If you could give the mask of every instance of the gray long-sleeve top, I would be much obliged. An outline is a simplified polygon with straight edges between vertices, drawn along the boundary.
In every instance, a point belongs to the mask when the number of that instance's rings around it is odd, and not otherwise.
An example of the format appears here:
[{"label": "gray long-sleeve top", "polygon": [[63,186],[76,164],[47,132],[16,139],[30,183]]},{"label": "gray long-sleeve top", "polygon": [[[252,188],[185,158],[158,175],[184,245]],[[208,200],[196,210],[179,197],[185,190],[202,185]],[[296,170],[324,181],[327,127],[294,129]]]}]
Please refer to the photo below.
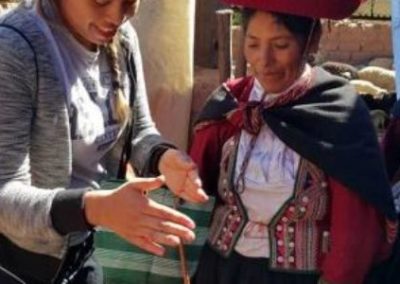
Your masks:
[{"label": "gray long-sleeve top", "polygon": [[[82,206],[82,198],[86,189],[71,190],[67,188],[70,183],[72,162],[70,129],[65,87],[56,60],[57,55],[46,34],[45,27],[32,6],[31,1],[0,19],[2,25],[11,25],[23,34],[7,27],[0,27],[0,232],[20,247],[34,252],[61,257],[68,243],[68,234],[87,229]],[[134,117],[131,161],[140,173],[148,173],[157,161],[159,151],[169,146],[159,135],[150,116],[143,75],[141,58],[136,35],[132,28],[126,27],[123,33],[130,50],[133,54],[136,70],[137,85],[133,111]],[[110,175],[116,174],[125,135],[119,140],[105,158],[107,169]]]}]

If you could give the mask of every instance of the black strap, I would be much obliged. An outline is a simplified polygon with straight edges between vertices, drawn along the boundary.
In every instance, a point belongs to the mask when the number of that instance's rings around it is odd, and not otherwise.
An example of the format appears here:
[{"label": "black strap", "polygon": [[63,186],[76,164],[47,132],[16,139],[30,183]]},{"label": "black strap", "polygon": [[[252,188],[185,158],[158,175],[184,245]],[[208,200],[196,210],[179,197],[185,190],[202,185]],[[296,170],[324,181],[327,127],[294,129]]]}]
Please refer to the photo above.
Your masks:
[{"label": "black strap", "polygon": [[67,284],[74,283],[74,280],[77,274],[92,255],[94,251],[94,231],[85,240],[85,241],[77,245],[69,247],[55,278],[52,281],[53,284]]},{"label": "black strap", "polygon": [[0,27],[2,27],[10,29],[17,33],[20,37],[22,37],[29,46],[32,51],[34,59],[35,68],[36,72],[36,91],[35,95],[36,95],[35,99],[37,99],[37,95],[39,90],[39,74],[38,61],[37,54],[33,45],[26,35],[20,30],[14,26],[2,23],[0,23]]},{"label": "black strap", "polygon": [[26,284],[24,281],[11,272],[4,268],[0,266],[0,283],[5,284]]},{"label": "black strap", "polygon": [[[129,161],[131,154],[131,143],[133,135],[133,116],[132,114],[131,119],[128,123],[127,128],[128,126],[128,132],[122,149],[117,176],[118,179],[125,179],[127,165]],[[128,74],[130,81],[130,90],[129,105],[132,113],[134,111],[133,107],[136,95],[137,89],[137,75],[135,63],[133,54],[131,51],[127,51],[127,66]]]},{"label": "black strap", "polygon": [[[21,248],[13,243],[7,238],[0,234],[0,283],[14,283],[41,284],[45,283],[60,284],[73,283],[73,279],[84,264],[93,253],[94,249],[93,231],[83,242],[77,245],[69,247],[63,259],[61,260],[47,255],[34,253]],[[20,282],[2,282],[1,279],[11,277]]]}]

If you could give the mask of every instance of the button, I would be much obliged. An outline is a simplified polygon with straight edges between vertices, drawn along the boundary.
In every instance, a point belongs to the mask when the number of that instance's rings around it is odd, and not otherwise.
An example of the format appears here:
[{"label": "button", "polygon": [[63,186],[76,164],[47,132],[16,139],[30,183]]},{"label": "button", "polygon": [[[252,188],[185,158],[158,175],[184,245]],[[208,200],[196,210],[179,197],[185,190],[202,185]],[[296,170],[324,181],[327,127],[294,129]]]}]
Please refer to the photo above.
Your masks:
[{"label": "button", "polygon": [[306,211],[306,207],[300,207],[300,212],[305,213]]},{"label": "button", "polygon": [[228,235],[230,238],[233,236],[233,233],[230,231],[229,230]]},{"label": "button", "polygon": [[224,179],[223,180],[223,184],[226,185],[228,184],[228,182],[226,178]]},{"label": "button", "polygon": [[232,220],[233,216],[234,215],[229,214],[231,215],[228,215],[228,220]]},{"label": "button", "polygon": [[233,193],[231,192],[229,192],[228,195],[229,198],[232,198],[233,197]]},{"label": "button", "polygon": [[282,220],[282,221],[286,223],[287,221],[288,223],[288,218],[287,217],[283,217]]},{"label": "button", "polygon": [[242,221],[241,220],[241,217],[237,217],[236,220],[238,222]]},{"label": "button", "polygon": [[290,212],[294,212],[295,211],[295,207],[294,206],[290,206],[289,209]]},{"label": "button", "polygon": [[282,240],[278,240],[277,243],[278,246],[283,246],[284,242]]},{"label": "button", "polygon": [[291,255],[288,259],[290,263],[294,263],[295,262],[295,258],[292,256]]},{"label": "button", "polygon": [[279,232],[281,232],[283,229],[282,225],[277,225],[276,230]]},{"label": "button", "polygon": [[327,183],[325,182],[321,182],[321,186],[324,188],[328,187],[327,186]]},{"label": "button", "polygon": [[304,203],[308,203],[309,202],[309,198],[306,196],[305,195],[302,199],[302,200]]},{"label": "button", "polygon": [[284,262],[284,258],[281,256],[280,255],[277,259],[278,263],[283,263]]},{"label": "button", "polygon": [[324,237],[328,237],[330,233],[328,231],[324,231],[323,234]]},{"label": "button", "polygon": [[232,210],[236,212],[238,209],[238,207],[237,206],[233,206],[232,209]]},{"label": "button", "polygon": [[289,245],[290,248],[294,248],[295,246],[294,242],[290,242]]},{"label": "button", "polygon": [[225,232],[227,231],[227,227],[223,227],[222,231]]},{"label": "button", "polygon": [[222,248],[222,250],[226,251],[228,249],[227,245],[223,245]]},{"label": "button", "polygon": [[218,246],[221,246],[222,245],[222,241],[220,240],[218,240],[217,243]]},{"label": "button", "polygon": [[288,230],[289,233],[294,233],[294,228],[293,227],[289,227]]}]

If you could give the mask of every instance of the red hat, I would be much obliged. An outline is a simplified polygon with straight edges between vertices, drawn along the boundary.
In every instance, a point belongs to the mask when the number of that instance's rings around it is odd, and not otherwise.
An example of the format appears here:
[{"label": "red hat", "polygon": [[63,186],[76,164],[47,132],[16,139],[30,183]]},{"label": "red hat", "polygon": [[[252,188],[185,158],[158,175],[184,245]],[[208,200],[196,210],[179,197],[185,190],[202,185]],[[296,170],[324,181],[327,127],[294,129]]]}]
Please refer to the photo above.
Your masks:
[{"label": "red hat", "polygon": [[221,0],[229,5],[238,6],[260,10],[290,14],[315,18],[342,19],[350,16],[358,7],[363,0]]}]

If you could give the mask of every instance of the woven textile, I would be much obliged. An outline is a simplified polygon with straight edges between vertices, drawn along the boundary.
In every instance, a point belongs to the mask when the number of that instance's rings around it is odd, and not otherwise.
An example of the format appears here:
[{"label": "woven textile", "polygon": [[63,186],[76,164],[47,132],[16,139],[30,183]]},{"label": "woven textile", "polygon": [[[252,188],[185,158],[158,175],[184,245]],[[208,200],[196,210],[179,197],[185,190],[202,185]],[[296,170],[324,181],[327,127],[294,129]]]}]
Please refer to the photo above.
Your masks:
[{"label": "woven textile", "polygon": [[[100,229],[96,234],[95,239],[95,256],[104,269],[105,283],[114,284],[122,284],[126,283],[133,284],[182,284],[179,254],[178,249],[173,248],[168,250],[164,257],[155,256],[144,251],[130,244],[112,232],[108,231],[104,229]],[[212,209],[215,201],[211,198],[208,203],[199,205],[195,204],[184,204],[179,207],[179,211],[190,216],[197,224],[195,231],[196,239],[191,245],[185,245],[185,252],[188,264],[188,269],[191,276],[195,272],[200,253],[208,235],[208,226]],[[150,198],[162,204],[173,207],[174,202],[174,198],[169,190],[163,189],[153,191],[149,194]],[[118,187],[122,182],[117,181],[111,181],[102,185],[102,189],[109,189]]]}]

